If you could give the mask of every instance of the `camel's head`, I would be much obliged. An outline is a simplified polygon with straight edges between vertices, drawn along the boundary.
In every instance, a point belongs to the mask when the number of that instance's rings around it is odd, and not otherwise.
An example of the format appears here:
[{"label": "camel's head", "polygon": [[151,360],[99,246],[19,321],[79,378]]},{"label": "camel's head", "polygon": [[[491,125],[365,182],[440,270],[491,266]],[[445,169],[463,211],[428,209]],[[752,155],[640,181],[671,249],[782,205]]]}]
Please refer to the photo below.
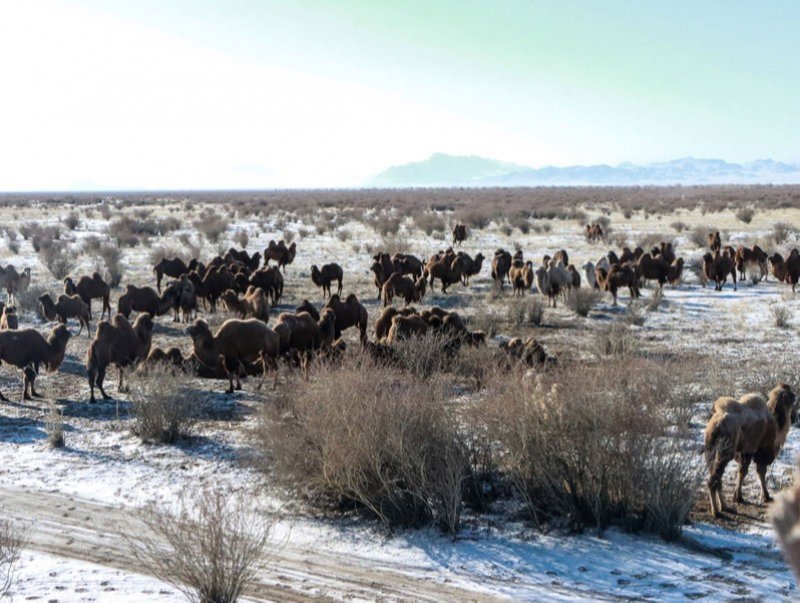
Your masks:
[{"label": "camel's head", "polygon": [[193,341],[198,339],[211,338],[211,332],[207,323],[201,319],[197,319],[193,324],[185,329],[185,333],[191,337]]},{"label": "camel's head", "polygon": [[791,422],[795,423],[797,416],[797,398],[790,385],[780,382],[776,386],[769,394],[770,404],[775,410],[780,409],[785,413],[789,413]]},{"label": "camel's head", "polygon": [[71,334],[65,325],[61,324],[54,328],[48,336],[48,342],[52,345],[56,345],[61,348],[65,348],[71,336]]}]

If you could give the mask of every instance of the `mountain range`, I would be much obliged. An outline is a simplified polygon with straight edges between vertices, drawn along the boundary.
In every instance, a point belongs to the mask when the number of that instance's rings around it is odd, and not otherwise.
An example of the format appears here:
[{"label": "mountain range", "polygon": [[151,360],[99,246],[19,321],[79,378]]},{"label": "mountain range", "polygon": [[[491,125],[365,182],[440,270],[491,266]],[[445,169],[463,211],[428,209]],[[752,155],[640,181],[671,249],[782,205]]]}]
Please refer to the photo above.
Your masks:
[{"label": "mountain range", "polygon": [[375,187],[451,187],[456,186],[479,187],[595,185],[607,186],[624,185],[714,184],[800,184],[800,165],[779,162],[767,159],[744,163],[733,163],[718,159],[684,158],[663,162],[644,164],[622,163],[614,166],[605,164],[562,167],[550,166],[534,168],[476,156],[459,156],[437,153],[425,160],[391,167],[369,179],[365,185]]}]

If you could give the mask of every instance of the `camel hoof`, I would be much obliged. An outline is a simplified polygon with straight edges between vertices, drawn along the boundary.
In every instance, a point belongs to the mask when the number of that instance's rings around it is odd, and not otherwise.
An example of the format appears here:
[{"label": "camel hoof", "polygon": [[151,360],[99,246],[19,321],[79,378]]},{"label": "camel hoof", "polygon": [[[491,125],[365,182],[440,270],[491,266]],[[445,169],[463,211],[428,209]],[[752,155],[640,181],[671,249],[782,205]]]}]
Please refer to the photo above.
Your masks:
[{"label": "camel hoof", "polygon": [[24,394],[23,396],[23,400],[26,401],[31,401],[32,399],[32,397],[28,394]]}]

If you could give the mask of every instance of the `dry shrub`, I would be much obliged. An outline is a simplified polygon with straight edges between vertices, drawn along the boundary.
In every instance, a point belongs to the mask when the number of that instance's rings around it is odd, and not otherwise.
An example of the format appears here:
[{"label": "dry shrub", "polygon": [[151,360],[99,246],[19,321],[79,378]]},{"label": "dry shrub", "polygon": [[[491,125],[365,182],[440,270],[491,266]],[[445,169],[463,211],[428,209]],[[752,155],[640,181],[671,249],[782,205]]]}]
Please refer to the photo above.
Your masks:
[{"label": "dry shrub", "polygon": [[102,245],[102,240],[97,235],[91,235],[84,238],[81,245],[81,252],[87,255],[97,254]]},{"label": "dry shrub", "polygon": [[706,227],[699,226],[694,228],[688,236],[689,240],[696,246],[694,247],[702,248],[706,247],[708,243],[708,234],[713,231]]},{"label": "dry shrub", "polygon": [[576,289],[571,289],[568,293],[566,303],[568,307],[581,317],[586,317],[594,306],[602,300],[602,294],[594,289],[580,288]]},{"label": "dry shrub", "polygon": [[0,519],[0,597],[4,597],[8,593],[13,581],[15,567],[20,558],[24,542],[24,533],[11,522],[4,519]]},{"label": "dry shrub", "polygon": [[73,211],[68,214],[64,219],[64,223],[70,230],[75,231],[80,224],[80,218],[78,214]]},{"label": "dry shrub", "polygon": [[654,246],[659,246],[662,241],[672,241],[668,234],[661,233],[648,233],[641,236],[641,237],[636,244],[648,253]]},{"label": "dry shrub", "polygon": [[229,227],[229,223],[228,219],[223,217],[212,211],[204,211],[199,220],[195,221],[194,225],[197,230],[203,234],[210,243],[214,244],[218,243]]},{"label": "dry shrub", "polygon": [[393,345],[399,361],[399,365],[406,369],[411,374],[421,378],[428,378],[437,373],[446,372],[449,368],[453,358],[459,352],[457,344],[452,338],[437,332],[430,331],[424,335],[411,337],[397,341]]},{"label": "dry shrub", "polygon": [[735,217],[742,222],[749,225],[752,221],[756,213],[754,209],[750,207],[745,207],[738,209],[735,213]]},{"label": "dry shrub", "polygon": [[148,259],[149,265],[154,266],[163,259],[180,258],[185,261],[186,259],[184,255],[183,250],[176,245],[168,243],[160,243],[157,247],[153,247],[148,253]]},{"label": "dry shrub", "polygon": [[[150,238],[165,235],[176,230],[181,227],[180,221],[173,216],[159,220],[149,217],[149,211],[136,211],[137,216],[124,215],[116,219],[109,224],[107,232],[110,237],[116,240],[119,246],[133,247]],[[209,220],[209,225],[213,224],[213,220]]]},{"label": "dry shrub", "polygon": [[122,263],[122,250],[115,246],[110,244],[103,244],[97,252],[96,263],[96,268],[101,274],[111,288],[115,288],[119,286],[124,275],[124,267]]},{"label": "dry shrub", "polygon": [[478,230],[488,227],[492,218],[491,208],[477,207],[473,207],[457,212],[453,219],[455,223],[464,224],[469,228]]},{"label": "dry shrub", "polygon": [[675,221],[670,224],[670,226],[677,232],[675,233],[680,233],[687,229],[687,227],[688,227],[686,223],[682,221]]},{"label": "dry shrub", "polygon": [[180,496],[176,515],[151,503],[134,513],[146,529],[137,526],[124,534],[136,561],[146,572],[175,587],[190,600],[205,603],[233,603],[242,597],[246,588],[254,582],[259,567],[267,557],[273,518],[254,512],[255,501],[252,496],[208,488],[183,492]]},{"label": "dry shrub", "polygon": [[786,222],[778,222],[773,225],[771,237],[772,240],[775,245],[782,245],[788,240],[791,235],[797,235],[797,229],[792,225]]},{"label": "dry shrub", "polygon": [[55,279],[60,281],[71,274],[77,266],[76,258],[76,254],[71,250],[65,246],[50,246],[42,249],[38,254],[40,261],[52,275]]},{"label": "dry shrub", "polygon": [[509,302],[508,309],[508,319],[513,325],[532,324],[538,326],[542,324],[545,309],[539,298],[526,296],[521,298],[514,298]]},{"label": "dry shrub", "polygon": [[43,318],[41,311],[41,306],[38,301],[39,297],[46,293],[52,294],[48,287],[40,283],[33,282],[24,292],[18,292],[15,296],[15,301],[18,313],[35,313],[39,318]]},{"label": "dry shrub", "polygon": [[[37,223],[29,224],[29,234],[32,246],[35,252],[39,253],[55,246],[55,241],[60,240],[60,232],[58,228],[54,226],[42,226]],[[23,227],[20,227],[20,231],[23,232]]]},{"label": "dry shrub", "polygon": [[45,428],[48,443],[51,448],[61,448],[65,446],[65,440],[61,410],[51,402],[49,405],[49,409],[45,419]]},{"label": "dry shrub", "polygon": [[647,310],[653,312],[659,311],[663,305],[667,303],[663,293],[663,289],[661,288],[654,289],[651,297],[645,302]]},{"label": "dry shrub", "polygon": [[642,359],[632,361],[622,359],[574,367],[534,379],[518,381],[499,379],[484,405],[487,429],[496,439],[502,453],[502,464],[524,501],[532,519],[537,526],[566,522],[574,528],[594,527],[601,531],[611,525],[652,531],[667,539],[677,538],[692,506],[699,482],[700,468],[690,435],[680,426],[672,424],[667,411],[674,399],[673,377],[665,364]]},{"label": "dry shrub", "polygon": [[704,287],[708,284],[708,279],[705,273],[703,261],[701,257],[692,257],[685,265],[686,271],[692,273],[696,278],[699,284]]},{"label": "dry shrub", "polygon": [[250,237],[247,231],[243,229],[239,229],[235,234],[233,238],[234,242],[238,245],[240,249],[246,249],[248,245]]},{"label": "dry shrub", "polygon": [[183,375],[179,375],[165,367],[155,367],[146,373],[134,373],[130,379],[130,396],[135,422],[133,431],[145,442],[171,443],[180,438],[188,435],[194,422],[194,405]]},{"label": "dry shrub", "polygon": [[282,389],[281,416],[261,416],[260,442],[274,462],[275,474],[305,495],[313,505],[330,508],[354,507],[378,519],[386,528],[417,526],[433,521],[448,532],[456,533],[460,522],[462,485],[467,469],[467,459],[456,419],[446,403],[447,389],[439,379],[421,380],[401,371],[376,367],[365,362],[334,367],[319,367],[312,381],[300,387],[292,380]]},{"label": "dry shrub", "polygon": [[600,328],[596,331],[592,343],[592,351],[598,358],[617,357],[622,357],[626,358],[632,356],[640,345],[634,332],[626,322],[615,322]]},{"label": "dry shrub", "polygon": [[446,225],[444,219],[438,213],[431,211],[426,211],[424,212],[418,212],[413,214],[413,220],[415,225],[427,235],[430,236],[435,232],[444,232]]},{"label": "dry shrub", "polygon": [[788,329],[791,325],[791,313],[789,309],[786,305],[776,305],[771,307],[771,312],[773,316],[775,327],[782,329]]}]

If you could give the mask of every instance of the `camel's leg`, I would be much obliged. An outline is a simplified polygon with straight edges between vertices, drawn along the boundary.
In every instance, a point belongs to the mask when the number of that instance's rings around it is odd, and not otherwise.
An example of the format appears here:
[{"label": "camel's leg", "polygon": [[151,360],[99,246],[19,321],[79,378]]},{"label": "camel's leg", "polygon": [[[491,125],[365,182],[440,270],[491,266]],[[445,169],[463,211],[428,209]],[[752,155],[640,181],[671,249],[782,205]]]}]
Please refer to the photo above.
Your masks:
[{"label": "camel's leg", "polygon": [[766,482],[766,474],[768,466],[769,465],[757,463],[757,472],[759,479],[761,487],[762,495],[761,502],[765,504],[773,500],[769,493]]},{"label": "camel's leg", "polygon": [[742,456],[739,466],[738,477],[734,496],[734,500],[738,503],[744,503],[742,492],[743,482],[748,472],[752,460],[752,456]]},{"label": "camel's leg", "polygon": [[719,517],[720,513],[719,503],[716,495],[717,493],[713,487],[709,485],[708,488],[708,493],[709,495],[711,512],[713,517]]},{"label": "camel's leg", "polygon": [[31,396],[29,393],[30,379],[29,375],[27,371],[23,371],[23,400],[31,400]]},{"label": "camel's leg", "polygon": [[128,389],[124,384],[124,369],[120,366],[118,369],[118,392],[123,393],[127,393]]},{"label": "camel's leg", "polygon": [[104,400],[112,399],[105,391],[103,385],[107,368],[102,368],[104,369],[99,370],[97,375],[96,384],[99,389]]}]

